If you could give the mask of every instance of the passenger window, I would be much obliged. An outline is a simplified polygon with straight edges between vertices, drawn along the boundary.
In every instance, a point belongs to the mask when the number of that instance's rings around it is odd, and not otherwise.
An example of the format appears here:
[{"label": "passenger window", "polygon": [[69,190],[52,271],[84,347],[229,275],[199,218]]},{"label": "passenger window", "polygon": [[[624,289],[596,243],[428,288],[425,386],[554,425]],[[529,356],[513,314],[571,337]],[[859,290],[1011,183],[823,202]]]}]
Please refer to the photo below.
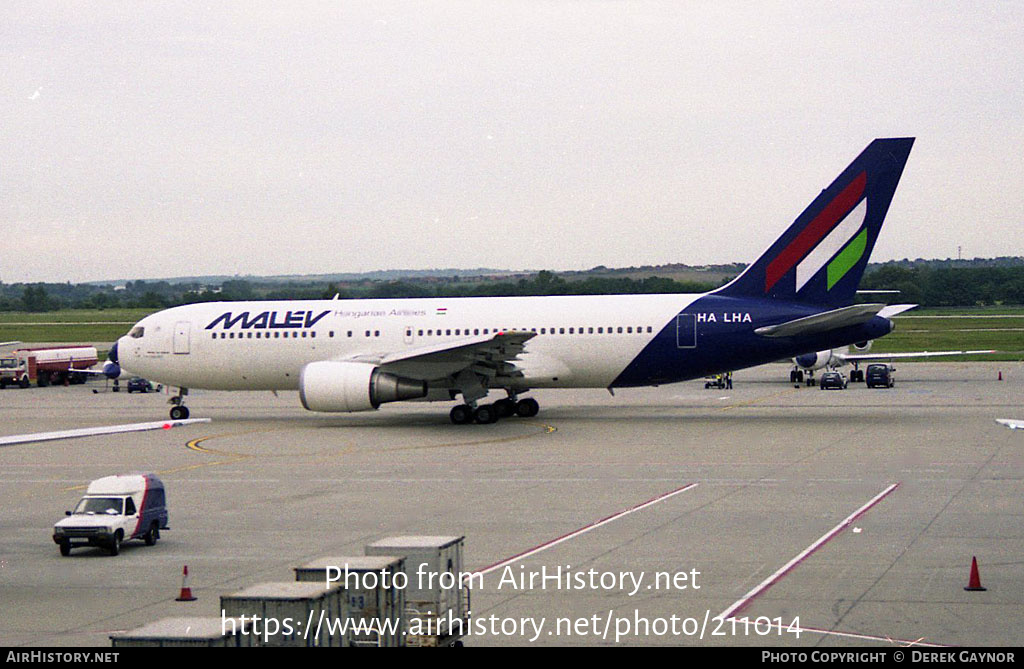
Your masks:
[{"label": "passenger window", "polygon": [[129,496],[126,500],[125,509],[124,515],[128,516],[132,516],[136,514],[136,508],[133,499]]}]

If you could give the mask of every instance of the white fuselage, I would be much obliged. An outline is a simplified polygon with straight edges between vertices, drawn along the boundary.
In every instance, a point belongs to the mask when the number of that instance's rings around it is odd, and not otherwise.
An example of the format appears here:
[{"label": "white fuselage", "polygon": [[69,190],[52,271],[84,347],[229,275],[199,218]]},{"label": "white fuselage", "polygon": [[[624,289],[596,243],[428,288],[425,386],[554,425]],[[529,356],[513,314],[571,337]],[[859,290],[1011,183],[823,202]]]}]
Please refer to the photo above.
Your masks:
[{"label": "white fuselage", "polygon": [[516,361],[525,387],[608,387],[637,355],[680,312],[701,294],[640,295],[271,301],[203,303],[172,308],[144,318],[118,344],[121,365],[133,373],[171,386],[229,390],[297,390],[301,369],[311,362],[380,355],[510,330],[523,330],[537,333]]}]

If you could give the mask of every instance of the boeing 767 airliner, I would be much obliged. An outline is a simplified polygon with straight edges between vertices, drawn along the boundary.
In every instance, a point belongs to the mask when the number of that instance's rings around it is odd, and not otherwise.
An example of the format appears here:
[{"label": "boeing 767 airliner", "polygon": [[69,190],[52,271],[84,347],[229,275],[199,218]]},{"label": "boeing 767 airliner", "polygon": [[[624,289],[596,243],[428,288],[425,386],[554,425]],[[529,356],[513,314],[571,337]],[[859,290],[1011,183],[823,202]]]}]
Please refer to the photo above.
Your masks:
[{"label": "boeing 767 airliner", "polygon": [[[891,332],[893,322],[879,313],[882,304],[853,304],[855,294],[913,144],[913,137],[874,140],[796,219],[756,262],[726,286],[704,294],[689,294],[220,302],[187,305],[164,310],[142,319],[113,346],[104,373],[115,379],[123,369],[181,390],[172,400],[171,418],[187,418],[189,411],[184,402],[189,388],[229,390],[298,390],[303,407],[317,412],[350,412],[377,409],[382,403],[415,400],[458,402],[449,414],[453,423],[492,423],[504,416],[536,416],[539,403],[523,394],[535,388],[615,388],[668,384],[870,340]],[[492,390],[505,395],[491,404],[485,401]]]}]

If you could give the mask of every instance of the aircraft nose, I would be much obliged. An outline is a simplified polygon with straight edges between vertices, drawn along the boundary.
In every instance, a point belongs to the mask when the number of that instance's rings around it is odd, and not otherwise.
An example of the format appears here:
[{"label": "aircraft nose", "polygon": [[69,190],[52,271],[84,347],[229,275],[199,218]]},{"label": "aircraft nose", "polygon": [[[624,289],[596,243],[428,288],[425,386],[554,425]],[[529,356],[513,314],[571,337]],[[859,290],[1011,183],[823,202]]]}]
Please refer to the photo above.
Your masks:
[{"label": "aircraft nose", "polygon": [[108,358],[103,367],[103,374],[109,379],[115,379],[119,377],[121,373],[121,369],[119,365],[118,346],[116,341],[108,353]]},{"label": "aircraft nose", "polygon": [[809,368],[814,366],[817,360],[817,353],[808,353],[806,354],[801,354],[795,358],[797,365],[805,368]]}]

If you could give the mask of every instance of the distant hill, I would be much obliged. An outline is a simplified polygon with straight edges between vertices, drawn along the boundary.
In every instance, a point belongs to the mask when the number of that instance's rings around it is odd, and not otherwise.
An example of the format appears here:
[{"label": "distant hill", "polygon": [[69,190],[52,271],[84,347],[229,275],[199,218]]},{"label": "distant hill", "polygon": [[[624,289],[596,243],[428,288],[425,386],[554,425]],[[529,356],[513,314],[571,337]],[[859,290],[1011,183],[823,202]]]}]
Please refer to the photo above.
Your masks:
[{"label": "distant hill", "polygon": [[[511,280],[535,276],[539,270],[518,270],[487,268],[441,268],[437,269],[394,269],[355,273],[294,274],[265,276],[253,275],[219,275],[189,276],[143,280],[148,283],[186,284],[196,286],[218,286],[227,281],[243,281],[266,284],[281,283],[348,283],[435,279],[464,282]],[[745,263],[693,266],[677,263],[661,265],[651,265],[611,268],[601,265],[587,270],[555,271],[559,277],[569,281],[597,278],[625,278],[637,280],[654,276],[681,281],[693,281],[719,284],[726,279],[737,275],[746,267]],[[927,268],[1017,267],[1024,266],[1024,257],[1009,256],[994,258],[952,259],[904,259],[868,264],[868,273],[884,267]],[[123,285],[136,279],[112,279],[85,283],[82,285],[103,286]]]}]

